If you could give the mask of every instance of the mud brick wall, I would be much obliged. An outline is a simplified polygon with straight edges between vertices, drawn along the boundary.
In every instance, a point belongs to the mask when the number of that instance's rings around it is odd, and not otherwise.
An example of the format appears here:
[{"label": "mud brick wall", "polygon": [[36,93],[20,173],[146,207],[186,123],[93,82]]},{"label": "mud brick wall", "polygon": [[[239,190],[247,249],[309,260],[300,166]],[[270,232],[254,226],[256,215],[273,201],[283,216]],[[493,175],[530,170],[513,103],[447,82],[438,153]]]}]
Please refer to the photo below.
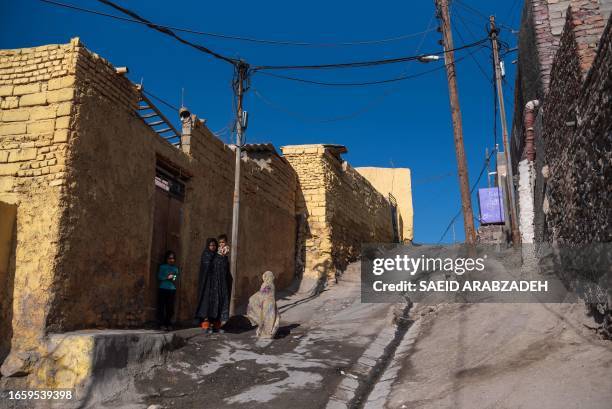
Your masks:
[{"label": "mud brick wall", "polygon": [[392,242],[394,238],[393,231],[393,220],[391,206],[386,197],[375,189],[363,176],[346,162],[342,162],[328,152],[326,156],[326,162],[330,175],[330,188],[327,195],[329,224],[331,228],[332,254],[335,270],[341,272],[345,270],[348,263],[356,260],[361,252],[362,243]]},{"label": "mud brick wall", "polygon": [[69,138],[69,149],[67,199],[69,208],[61,225],[59,245],[61,252],[56,270],[55,298],[47,328],[53,332],[95,327],[129,326],[144,322],[148,317],[146,308],[154,308],[153,303],[147,297],[153,283],[149,271],[152,224],[153,185],[147,182],[155,178],[155,141],[148,128],[131,113],[138,100],[137,92],[127,79],[116,74],[108,62],[87,50],[80,42],[76,48],[78,58],[76,62],[73,119],[75,127]]},{"label": "mud brick wall", "polygon": [[[154,219],[155,171],[158,161],[173,167],[187,176],[185,200],[183,206],[179,263],[182,270],[178,293],[178,320],[192,320],[196,305],[200,257],[207,237],[215,237],[222,233],[230,235],[233,186],[234,152],[197,121],[192,133],[190,151],[186,154],[158,137],[133,111],[138,101],[138,92],[130,81],[116,74],[108,62],[81,46],[77,63],[77,96],[75,114],[76,129],[72,147],[73,158],[69,194],[71,211],[62,231],[62,257],[58,287],[61,301],[56,302],[50,329],[65,330],[98,326],[135,327],[154,318],[157,279],[151,272],[151,247]],[[289,285],[294,273],[295,207],[295,175],[288,164],[277,155],[272,154],[262,162],[243,157],[237,298],[242,303],[261,286],[261,273],[271,269],[277,276],[277,287]]]},{"label": "mud brick wall", "polygon": [[612,241],[612,192],[610,188],[612,173],[612,65],[612,38],[610,18],[604,31],[601,15],[586,2],[577,2],[569,14],[561,43],[552,69],[550,90],[543,108],[544,113],[542,131],[546,163],[551,171],[546,188],[546,197],[549,209],[546,226],[550,240],[554,242],[577,244]]},{"label": "mud brick wall", "polygon": [[75,64],[75,42],[65,45],[51,45],[32,48],[9,50],[0,50],[0,202],[17,205],[15,237],[16,247],[13,252],[9,270],[0,277],[0,286],[5,287],[5,293],[0,302],[0,307],[8,327],[0,332],[0,344],[7,344],[11,338],[20,342],[23,351],[35,353],[38,338],[44,330],[49,313],[49,304],[54,297],[53,286],[53,272],[58,254],[59,227],[66,208],[66,161],[68,146],[68,136],[73,125],[71,118]]},{"label": "mud brick wall", "polygon": [[296,276],[302,280],[312,280],[316,281],[326,276],[332,262],[331,255],[332,248],[326,209],[326,195],[329,184],[329,180],[324,161],[325,147],[316,145],[290,146],[282,147],[283,156],[287,159],[297,174],[298,184],[296,195],[296,215],[298,222],[296,253]]},{"label": "mud brick wall", "polygon": [[[138,91],[130,81],[118,74],[110,63],[89,51],[76,39],[69,44],[0,51],[0,202],[17,205],[16,237],[12,268],[0,276],[0,284],[7,289],[7,297],[1,298],[2,313],[10,322],[9,328],[1,333],[3,346],[12,339],[12,352],[4,362],[3,373],[27,372],[30,365],[37,360],[41,338],[49,331],[65,331],[83,328],[140,326],[154,317],[157,286],[151,252],[155,206],[155,173],[158,162],[170,166],[185,177],[186,192],[183,206],[179,260],[183,275],[178,284],[177,320],[191,320],[195,311],[200,256],[207,238],[230,232],[235,152],[217,138],[195,117],[190,149],[184,153],[161,138],[134,112],[139,96]],[[242,197],[237,292],[239,302],[245,302],[260,286],[262,272],[269,270],[276,272],[278,289],[288,285],[294,275],[296,223],[295,217],[296,175],[288,163],[275,152],[242,157]]]},{"label": "mud brick wall", "polygon": [[407,168],[389,168],[367,167],[354,168],[371,183],[379,192],[387,197],[391,193],[396,200],[397,210],[397,217],[396,222],[398,229],[399,240],[405,243],[413,242],[414,237],[413,214],[411,176],[411,171]]},{"label": "mud brick wall", "polygon": [[[249,296],[259,289],[262,283],[261,276],[267,269],[272,271],[276,274],[275,286],[280,289],[287,287],[295,277],[295,260],[297,223],[295,213],[297,190],[297,175],[286,159],[275,153],[243,153],[241,201],[241,238],[239,242],[239,251],[243,256],[239,260],[240,278],[237,289],[238,298],[246,303]],[[230,225],[225,231],[230,235]],[[233,165],[230,173],[233,180]],[[233,164],[234,156],[230,157]]]},{"label": "mud brick wall", "polygon": [[308,286],[315,285],[325,279],[334,279],[336,274],[344,270],[347,264],[357,258],[361,250],[361,244],[369,242],[387,242],[392,240],[393,234],[390,204],[367,180],[340,158],[338,147],[330,145],[299,145],[282,147],[283,154],[295,170],[299,181],[296,211],[300,222],[298,229],[297,258],[298,274]]}]

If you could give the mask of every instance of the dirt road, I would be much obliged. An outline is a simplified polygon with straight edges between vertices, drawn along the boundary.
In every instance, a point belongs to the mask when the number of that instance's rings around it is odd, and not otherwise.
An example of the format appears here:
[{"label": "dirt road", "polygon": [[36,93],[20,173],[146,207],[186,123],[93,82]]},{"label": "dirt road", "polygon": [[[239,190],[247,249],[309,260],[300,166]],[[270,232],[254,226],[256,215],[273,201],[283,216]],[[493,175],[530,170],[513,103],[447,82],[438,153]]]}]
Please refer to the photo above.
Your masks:
[{"label": "dirt road", "polygon": [[401,369],[387,399],[386,408],[470,408],[530,408],[537,409],[556,408],[607,409],[612,407],[612,342],[602,340],[589,328],[594,322],[584,314],[584,306],[579,304],[449,304],[442,306],[418,306],[411,312],[418,325],[413,325],[409,333],[415,340],[407,357],[401,363]]},{"label": "dirt road", "polygon": [[[109,401],[109,407],[122,407],[129,404],[159,405],[170,408],[256,408],[301,409],[324,408],[342,381],[348,377],[358,385],[364,376],[352,372],[356,363],[363,359],[363,354],[386,328],[393,328],[390,304],[364,304],[360,303],[359,270],[358,265],[353,265],[339,283],[319,296],[311,299],[296,295],[279,301],[282,317],[280,338],[272,341],[256,341],[253,330],[243,332],[206,335],[197,330],[187,330],[184,335],[189,338],[185,346],[168,354],[164,365],[136,379],[136,394],[126,399],[125,395],[115,406]],[[385,344],[378,348],[383,352]]]}]

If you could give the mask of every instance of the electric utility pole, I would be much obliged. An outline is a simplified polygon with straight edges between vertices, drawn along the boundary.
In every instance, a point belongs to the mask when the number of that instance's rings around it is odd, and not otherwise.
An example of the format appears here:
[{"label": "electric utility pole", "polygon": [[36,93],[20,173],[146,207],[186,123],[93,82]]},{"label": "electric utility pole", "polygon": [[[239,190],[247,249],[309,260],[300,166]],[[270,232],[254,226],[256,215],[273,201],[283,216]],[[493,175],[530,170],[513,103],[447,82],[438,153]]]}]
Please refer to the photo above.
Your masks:
[{"label": "electric utility pole", "polygon": [[436,5],[438,18],[440,18],[443,37],[445,62],[449,90],[449,94],[453,126],[454,130],[454,138],[460,186],[465,235],[465,240],[467,244],[474,244],[476,239],[471,200],[467,167],[463,141],[462,123],[456,79],[456,73],[453,48],[454,48],[448,8],[448,0],[434,0]]},{"label": "electric utility pole", "polygon": [[236,71],[233,86],[236,99],[236,134],[235,157],[235,171],[233,199],[232,227],[231,240],[230,263],[230,270],[232,278],[232,284],[230,304],[230,316],[235,315],[236,301],[237,299],[236,294],[237,272],[239,225],[240,198],[241,157],[244,133],[247,125],[246,114],[243,110],[243,98],[246,87],[248,83],[249,67],[247,63],[240,61],[235,66]]},{"label": "electric utility pole", "polygon": [[508,132],[506,120],[506,114],[504,102],[502,82],[499,56],[498,33],[495,24],[495,17],[490,15],[490,36],[493,52],[495,78],[498,98],[500,109],[500,117],[502,129],[503,143],[506,162],[507,172],[506,180],[510,203],[510,212],[512,240],[515,246],[520,244],[520,234],[517,215],[514,186],[513,172],[511,159],[511,155],[508,138]]}]

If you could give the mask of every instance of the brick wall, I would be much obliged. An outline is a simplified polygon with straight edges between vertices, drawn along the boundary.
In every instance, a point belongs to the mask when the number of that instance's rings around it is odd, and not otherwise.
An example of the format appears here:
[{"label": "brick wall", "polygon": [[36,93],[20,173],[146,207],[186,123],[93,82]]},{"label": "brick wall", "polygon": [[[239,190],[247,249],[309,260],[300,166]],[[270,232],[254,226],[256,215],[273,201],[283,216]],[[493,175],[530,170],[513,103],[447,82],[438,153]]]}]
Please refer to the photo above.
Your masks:
[{"label": "brick wall", "polygon": [[380,242],[390,242],[393,238],[391,211],[388,201],[362,176],[341,159],[340,155],[346,148],[335,145],[299,145],[282,147],[283,154],[296,171],[299,183],[297,205],[296,210],[301,221],[299,229],[298,244],[298,272],[307,286],[318,285],[322,279],[334,280],[337,273],[342,272],[350,261],[356,260],[361,250],[361,243]]},{"label": "brick wall", "polygon": [[[606,24],[609,14],[605,16],[599,8],[599,1],[589,0],[571,0],[571,10],[565,30],[568,31],[573,31],[581,70],[583,78],[587,75],[594,61],[597,51],[599,42]],[[562,55],[557,55],[555,60],[560,63]]]},{"label": "brick wall", "polygon": [[[14,340],[18,339],[24,351],[34,351],[37,347],[37,339],[44,330],[49,311],[49,305],[55,294],[51,291],[53,284],[53,270],[58,253],[59,225],[57,221],[61,218],[65,209],[66,160],[68,147],[67,140],[72,125],[71,118],[76,53],[75,41],[65,45],[55,45],[13,50],[0,50],[0,202],[18,205],[16,221],[16,248],[13,256],[15,261],[7,276],[1,277],[0,285],[7,286],[15,302],[11,304],[6,297],[0,300],[3,316],[11,316],[11,329]],[[8,342],[10,331],[1,331],[2,344]]]},{"label": "brick wall", "polygon": [[[596,186],[601,187],[601,180],[596,176],[605,170],[598,163],[606,161],[606,143],[603,106],[597,114],[592,106],[593,101],[602,98],[606,101],[605,91],[600,87],[605,84],[606,76],[601,72],[598,85],[587,78],[602,70],[609,69],[602,35],[606,22],[609,18],[608,0],[573,0],[565,2],[537,2],[526,2],[519,42],[519,74],[517,80],[512,142],[513,163],[515,168],[519,160],[524,159],[524,135],[523,116],[525,103],[532,99],[539,99],[542,105],[536,118],[535,129],[536,156],[533,174],[535,181],[533,188],[534,213],[533,222],[536,242],[563,240],[573,240],[582,244],[602,235],[587,233],[594,228],[583,230],[584,224],[600,223],[604,216],[600,209],[602,197],[592,190]],[[580,137],[594,124],[586,125],[586,116],[597,116],[600,147],[595,143],[593,150]],[[534,56],[539,56],[537,75],[534,70]],[[563,17],[563,24],[558,23]]]},{"label": "brick wall", "polygon": [[[543,47],[529,32],[521,31],[519,45],[519,60],[524,60],[519,69],[513,131],[513,160],[515,164],[523,155],[524,143],[523,112],[525,103],[534,94],[541,103],[534,125],[536,159],[520,177],[529,176],[534,182],[530,193],[533,199],[533,227],[536,254],[549,260],[548,243],[598,251],[603,248],[594,245],[612,242],[612,193],[610,186],[612,170],[612,23],[610,17],[611,0],[571,0],[565,15],[565,22],[557,43],[543,43],[554,51],[554,59],[549,66],[547,92],[536,92],[541,83],[530,81],[523,67],[529,65],[533,51]],[[611,334],[609,314],[612,303],[611,278],[603,276],[597,269],[575,268],[576,257],[585,257],[582,255],[552,258],[563,267],[559,269],[560,277],[570,289],[585,288],[584,299],[594,316],[603,319],[602,333]],[[607,309],[607,321],[600,315]],[[599,292],[607,287],[607,297]],[[600,256],[590,253],[589,258]],[[530,207],[528,202],[524,210]]]},{"label": "brick wall", "polygon": [[612,215],[610,206],[612,194],[609,188],[612,175],[612,67],[612,36],[610,19],[601,38],[596,32],[602,32],[602,21],[596,10],[584,6],[585,1],[569,14],[563,38],[551,72],[551,87],[543,108],[544,114],[542,128],[545,161],[550,173],[546,187],[546,196],[548,211],[546,226],[549,239],[554,242],[581,243],[608,242],[612,240]]},{"label": "brick wall", "polygon": [[515,90],[515,108],[512,127],[511,146],[513,166],[516,174],[518,162],[524,158],[524,134],[523,119],[525,103],[535,98],[543,102],[548,92],[551,79],[551,71],[555,57],[562,42],[562,35],[566,24],[568,7],[572,7],[573,28],[583,73],[585,75],[593,61],[598,40],[612,9],[612,1],[608,0],[526,0],[524,6],[518,42],[519,51],[517,76]]},{"label": "brick wall", "polygon": [[[548,183],[542,171],[549,171],[547,155],[550,151],[554,161],[573,138],[574,129],[566,126],[565,122],[571,122],[580,101],[578,99],[583,92],[583,82],[593,62],[604,25],[609,16],[609,0],[573,0],[555,2],[534,0],[525,2],[519,40],[519,66],[516,84],[515,105],[511,149],[516,175],[518,162],[525,157],[524,107],[529,100],[538,99],[544,105],[538,111],[535,124],[535,144],[536,156],[533,169],[534,233],[536,242],[552,240],[552,232],[547,225],[549,201],[545,200]],[[556,135],[543,139],[545,133]]]},{"label": "brick wall", "polygon": [[605,20],[606,19],[610,16],[610,15],[612,11],[612,0],[599,0],[599,7]]},{"label": "brick wall", "polygon": [[561,35],[565,21],[565,14],[571,0],[526,0],[523,9],[518,44],[519,51],[517,75],[515,87],[515,109],[514,113],[511,140],[511,150],[514,173],[516,174],[518,162],[524,158],[524,149],[523,110],[527,102],[536,99],[543,100],[548,90],[550,79],[550,72],[555,54],[559,46]]}]

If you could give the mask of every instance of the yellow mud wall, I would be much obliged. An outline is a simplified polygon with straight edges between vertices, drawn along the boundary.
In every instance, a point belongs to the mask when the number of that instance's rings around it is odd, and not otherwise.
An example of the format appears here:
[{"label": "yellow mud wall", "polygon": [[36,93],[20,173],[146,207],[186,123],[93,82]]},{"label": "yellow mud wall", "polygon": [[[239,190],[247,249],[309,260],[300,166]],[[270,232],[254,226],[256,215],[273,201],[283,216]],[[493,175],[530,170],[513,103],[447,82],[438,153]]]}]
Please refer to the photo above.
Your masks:
[{"label": "yellow mud wall", "polygon": [[411,187],[411,174],[410,169],[404,168],[357,167],[356,170],[363,176],[382,194],[386,196],[390,193],[396,198],[399,216],[400,238],[403,241],[411,241],[414,239],[413,216],[412,194]]},{"label": "yellow mud wall", "polygon": [[[194,127],[190,149],[184,152],[160,138],[134,111],[139,95],[135,85],[116,72],[113,66],[74,39],[70,44],[0,51],[0,201],[17,206],[14,283],[4,291],[13,293],[12,305],[3,297],[2,315],[11,317],[12,336],[3,331],[1,344],[11,342],[11,353],[1,366],[3,374],[29,374],[45,350],[45,335],[50,332],[60,332],[83,328],[139,327],[155,315],[154,300],[157,284],[151,273],[151,262],[156,164],[161,160],[187,175],[179,263],[183,273],[178,286],[176,319],[184,321],[194,318],[200,257],[206,238],[230,233],[235,153],[200,123]],[[279,289],[288,285],[294,275],[296,225],[295,214],[296,174],[287,162],[273,151],[254,160],[245,155],[242,160],[242,198],[237,290],[238,300],[243,303],[260,287],[262,274],[266,269],[275,272]]]},{"label": "yellow mud wall", "polygon": [[286,146],[282,148],[283,154],[295,169],[298,177],[298,195],[296,211],[302,222],[298,229],[300,233],[298,237],[298,262],[302,268],[304,277],[314,280],[328,279],[332,280],[345,269],[348,263],[356,260],[360,253],[362,244],[373,242],[390,242],[393,237],[390,203],[370,183],[346,162],[341,159],[336,146],[319,144]]},{"label": "yellow mud wall", "polygon": [[69,44],[10,50],[0,50],[0,201],[18,206],[15,233],[16,240],[14,272],[12,287],[5,290],[14,296],[10,309],[12,333],[12,352],[2,366],[2,374],[19,372],[28,369],[39,354],[40,339],[43,335],[54,295],[54,271],[59,249],[58,244],[60,220],[67,208],[65,200],[67,142],[71,129],[71,112],[74,93],[75,51],[76,40]]},{"label": "yellow mud wall", "polygon": [[[155,318],[155,300],[158,283],[152,271],[151,250],[155,204],[155,172],[158,161],[170,166],[185,176],[186,191],[181,218],[181,242],[178,263],[182,271],[178,285],[176,318],[180,321],[192,320],[196,307],[200,260],[206,238],[225,233],[230,237],[235,153],[199,122],[195,123],[188,152],[178,149],[162,139],[134,113],[139,94],[134,85],[116,73],[109,62],[90,52],[81,45],[78,49],[77,78],[78,99],[75,103],[76,132],[72,147],[72,167],[68,197],[73,209],[62,228],[59,290],[61,302],[55,303],[49,328],[56,331],[95,327],[135,327]],[[259,288],[261,275],[266,269],[276,272],[279,289],[290,283],[294,273],[295,225],[295,174],[289,165],[276,154],[271,154],[262,163],[243,157],[237,292],[238,302],[243,303]]]}]

